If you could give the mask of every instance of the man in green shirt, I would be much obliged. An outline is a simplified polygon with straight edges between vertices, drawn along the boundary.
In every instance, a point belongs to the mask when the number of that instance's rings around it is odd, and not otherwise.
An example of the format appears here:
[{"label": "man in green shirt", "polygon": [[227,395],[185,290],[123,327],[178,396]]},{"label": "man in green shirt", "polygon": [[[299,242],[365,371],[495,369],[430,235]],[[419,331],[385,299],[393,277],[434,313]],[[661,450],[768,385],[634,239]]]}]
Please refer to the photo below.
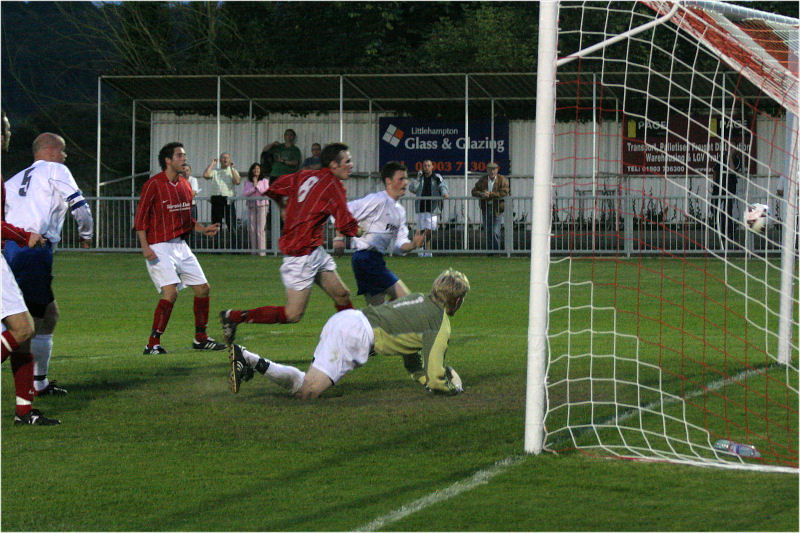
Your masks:
[{"label": "man in green shirt", "polygon": [[379,306],[371,306],[361,310],[344,310],[333,315],[324,326],[310,368],[304,373],[295,367],[270,361],[234,343],[229,347],[231,367],[229,378],[231,390],[236,394],[242,382],[251,379],[256,371],[288,390],[298,399],[314,399],[340,380],[344,375],[366,363],[370,355],[398,355],[403,357],[405,366],[413,378],[432,392],[453,395],[463,391],[460,379],[453,369],[445,364],[445,356],[451,331],[449,316],[453,316],[461,306],[470,288],[467,276],[448,268],[437,277],[429,294],[413,293]]},{"label": "man in green shirt", "polygon": [[296,132],[292,129],[287,129],[284,133],[284,143],[276,141],[272,144],[268,151],[272,159],[272,167],[270,173],[270,184],[278,177],[284,175],[293,173],[297,171],[302,158],[300,150],[295,146],[296,138]]}]

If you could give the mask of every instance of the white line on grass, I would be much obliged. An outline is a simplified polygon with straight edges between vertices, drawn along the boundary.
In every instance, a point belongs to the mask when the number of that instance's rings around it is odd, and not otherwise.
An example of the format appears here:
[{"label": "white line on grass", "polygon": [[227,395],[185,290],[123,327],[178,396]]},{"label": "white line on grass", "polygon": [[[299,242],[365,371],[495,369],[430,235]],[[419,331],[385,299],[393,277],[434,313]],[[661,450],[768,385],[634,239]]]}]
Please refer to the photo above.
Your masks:
[{"label": "white line on grass", "polygon": [[[396,510],[382,516],[355,530],[359,531],[376,531],[389,524],[399,521],[407,516],[437,503],[447,500],[488,482],[492,478],[510,468],[519,464],[524,460],[525,456],[510,456],[497,462],[490,467],[477,472],[470,477],[456,482],[448,487],[434,492]],[[753,375],[758,375],[770,368],[760,370],[747,370],[729,378],[716,381],[706,385],[706,390],[716,390],[725,385],[741,381]],[[631,417],[636,412],[632,410],[628,412],[608,420],[618,422]],[[697,390],[686,395],[685,399],[696,397],[703,394],[705,390]],[[675,399],[667,398],[661,402],[661,405],[676,403],[682,399],[676,397]],[[565,438],[552,444],[551,447],[557,447],[566,443],[569,438]]]},{"label": "white line on grass", "polygon": [[521,463],[525,457],[519,456],[511,456],[497,462],[493,465],[477,472],[469,478],[456,482],[442,490],[438,490],[413,502],[374,520],[355,531],[375,531],[387,525],[398,521],[409,515],[439,502],[444,501],[486,483],[492,478],[514,465]]}]

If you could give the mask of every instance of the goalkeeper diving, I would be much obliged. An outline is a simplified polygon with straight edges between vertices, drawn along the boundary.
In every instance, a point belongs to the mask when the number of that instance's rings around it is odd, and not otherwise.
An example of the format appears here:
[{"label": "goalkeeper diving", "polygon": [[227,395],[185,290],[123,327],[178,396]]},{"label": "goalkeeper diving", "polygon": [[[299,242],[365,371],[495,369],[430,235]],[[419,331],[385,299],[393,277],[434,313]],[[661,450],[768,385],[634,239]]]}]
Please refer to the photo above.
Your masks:
[{"label": "goalkeeper diving", "polygon": [[436,278],[429,294],[413,293],[379,306],[370,306],[362,310],[344,310],[333,315],[324,326],[310,366],[306,373],[295,367],[274,362],[235,344],[229,346],[231,367],[229,378],[230,389],[236,394],[242,382],[252,379],[255,370],[300,399],[314,399],[336,383],[349,372],[365,364],[371,355],[400,355],[412,378],[431,392],[452,395],[463,392],[459,377],[451,367],[445,365],[445,357],[451,332],[449,317],[459,310],[470,288],[468,278],[460,272],[448,268]]}]

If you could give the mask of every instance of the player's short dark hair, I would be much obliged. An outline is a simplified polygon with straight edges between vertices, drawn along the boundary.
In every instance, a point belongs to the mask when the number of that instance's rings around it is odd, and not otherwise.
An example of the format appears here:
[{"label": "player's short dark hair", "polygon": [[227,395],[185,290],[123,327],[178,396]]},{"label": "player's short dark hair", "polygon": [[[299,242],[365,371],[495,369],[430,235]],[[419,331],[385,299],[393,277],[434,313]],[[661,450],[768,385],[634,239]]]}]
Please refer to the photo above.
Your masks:
[{"label": "player's short dark hair", "polygon": [[160,149],[158,157],[159,164],[162,170],[166,170],[166,158],[172,159],[176,148],[182,148],[185,146],[179,142],[172,142],[165,145]]},{"label": "player's short dark hair", "polygon": [[322,151],[320,156],[322,169],[329,166],[331,162],[336,161],[338,164],[343,159],[342,152],[349,151],[349,146],[343,143],[332,143],[325,146]]},{"label": "player's short dark hair", "polygon": [[381,170],[381,176],[384,180],[388,179],[392,179],[394,175],[397,171],[407,171],[407,167],[403,163],[396,161],[390,161],[383,166]]}]

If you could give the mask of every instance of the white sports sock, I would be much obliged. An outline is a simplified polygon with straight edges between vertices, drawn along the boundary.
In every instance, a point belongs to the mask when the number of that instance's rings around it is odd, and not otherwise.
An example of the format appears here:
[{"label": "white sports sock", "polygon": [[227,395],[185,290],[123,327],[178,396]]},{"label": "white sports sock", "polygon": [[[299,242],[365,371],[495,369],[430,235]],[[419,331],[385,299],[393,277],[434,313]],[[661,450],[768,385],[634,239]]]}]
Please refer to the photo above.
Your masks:
[{"label": "white sports sock", "polygon": [[[293,394],[299,390],[302,385],[304,379],[305,373],[292,366],[279,364],[264,358],[270,364],[265,375],[272,381],[278,385],[288,390]],[[242,347],[242,354],[245,360],[250,367],[255,368],[257,364],[262,357]]]},{"label": "white sports sock", "polygon": [[[34,376],[46,376],[48,372],[49,362],[51,357],[53,342],[53,334],[36,334],[31,341],[31,351],[34,361],[34,367],[33,372]],[[44,389],[48,386],[49,381],[46,377],[42,380],[36,380],[34,384],[37,391]]]},{"label": "white sports sock", "polygon": [[299,390],[304,380],[305,373],[294,367],[269,361],[269,366],[266,372],[266,376],[275,383],[284,388],[289,390],[293,394]]},{"label": "white sports sock", "polygon": [[250,367],[255,368],[256,365],[261,357],[259,355],[251,352],[242,346],[242,354],[244,358]]}]

